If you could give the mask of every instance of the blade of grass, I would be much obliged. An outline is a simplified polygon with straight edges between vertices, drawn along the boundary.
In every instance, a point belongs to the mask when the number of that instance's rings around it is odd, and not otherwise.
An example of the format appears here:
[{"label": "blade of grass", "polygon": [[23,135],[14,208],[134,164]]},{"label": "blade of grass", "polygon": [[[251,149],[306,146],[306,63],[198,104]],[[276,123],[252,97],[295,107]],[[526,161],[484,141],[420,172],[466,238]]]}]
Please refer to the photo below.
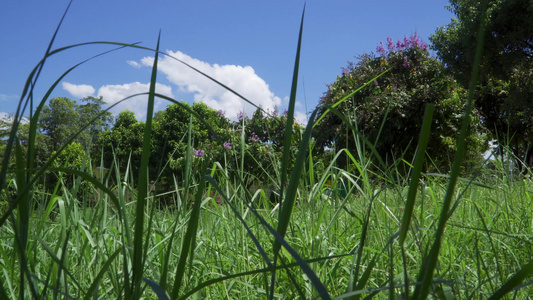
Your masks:
[{"label": "blade of grass", "polygon": [[186,270],[186,262],[191,250],[194,248],[193,242],[195,239],[193,238],[196,234],[198,226],[200,210],[202,199],[203,193],[205,189],[205,178],[201,176],[198,190],[195,196],[195,199],[185,235],[184,237],[178,264],[175,271],[175,279],[173,288],[170,297],[174,300],[178,298],[179,293],[184,275]]},{"label": "blade of grass", "polygon": [[[24,188],[20,189],[19,193],[21,196],[26,194],[35,183],[38,178],[43,175],[46,170],[51,166],[53,162],[61,153],[67,145],[71,142],[94,121],[107,111],[118,104],[137,95],[132,95],[112,105],[89,122],[80,128],[80,130],[71,136],[59,150],[53,155],[49,159],[40,169],[35,170],[32,168],[25,169],[27,176],[33,175],[28,181]],[[76,67],[89,60],[90,59],[76,65],[68,70],[54,82],[53,86],[48,90],[45,97],[37,109],[34,118],[38,118],[38,113],[44,104],[44,102],[51,93],[54,87],[70,72]],[[0,219],[0,227],[4,224],[9,214],[18,203],[21,198],[17,198],[13,203],[13,205]],[[11,133],[15,135],[16,133],[17,124],[14,123]],[[7,155],[7,148],[11,145],[7,142],[5,155]],[[35,147],[29,143],[30,150]],[[36,127],[32,127],[32,131],[36,131]],[[102,55],[100,54],[89,59]],[[4,159],[3,162],[8,160]],[[141,94],[147,94],[146,92]],[[4,188],[1,185],[0,188]],[[113,51],[118,49],[114,49]],[[15,140],[16,136],[14,136]]]},{"label": "blade of grass", "polygon": [[[20,269],[19,279],[20,295],[22,300],[24,297],[25,276],[27,280],[33,298],[37,297],[37,292],[34,284],[29,272],[28,260],[26,255],[28,240],[30,213],[30,200],[31,202],[30,194],[23,192],[17,196],[18,203],[17,208],[18,217],[14,225],[17,229],[15,232],[15,239],[19,257]],[[16,143],[15,148],[15,164],[17,169],[15,175],[17,185],[22,191],[26,191],[27,183],[27,178],[24,169],[24,160],[21,146],[18,139],[14,139]]]},{"label": "blade of grass", "polygon": [[[307,154],[308,146],[311,140],[312,124],[308,123],[303,135],[298,152],[285,194],[280,211],[277,230],[281,237],[285,236],[291,217],[292,211],[294,207],[300,179],[303,169],[305,166],[305,161]],[[280,244],[276,242],[274,244],[274,256],[276,257],[280,248]],[[316,110],[310,115],[310,120],[314,120],[317,110]]]},{"label": "blade of grass", "polygon": [[[13,119],[12,129],[9,136],[4,154],[4,158],[1,165],[0,174],[0,192],[5,186],[5,181],[7,173],[9,160],[14,143],[18,127],[23,117],[23,113],[28,103],[28,100],[32,99],[32,93],[35,83],[39,77],[40,73],[49,54],[58,32],[72,2],[71,0],[66,8],[58,25],[50,41],[47,49],[43,58],[27,78],[22,94]],[[23,108],[24,99],[28,94],[28,99]],[[32,109],[32,105],[30,105],[31,111]],[[4,223],[0,222],[0,226]],[[30,112],[30,118],[32,113]]]},{"label": "blade of grass", "polygon": [[426,106],[419,140],[414,159],[414,167],[411,176],[411,181],[409,185],[408,193],[406,201],[404,213],[401,220],[399,241],[400,247],[403,247],[408,231],[413,213],[415,201],[423,166],[425,161],[426,149],[428,142],[431,129],[431,125],[433,117],[433,113],[435,105],[429,102]]},{"label": "blade of grass", "polygon": [[141,294],[141,285],[144,269],[143,243],[144,229],[144,219],[148,182],[149,184],[148,173],[148,168],[151,150],[152,130],[152,122],[154,107],[155,93],[157,74],[157,70],[159,55],[159,48],[161,32],[159,33],[152,70],[148,98],[148,102],[141,158],[141,164],[139,170],[138,187],[138,193],[136,205],[136,212],[134,230],[134,243],[132,269],[132,295],[126,295],[127,298],[136,299],[140,298]]},{"label": "blade of grass", "polygon": [[[355,265],[355,270],[353,274],[351,269],[350,275],[349,284],[346,292],[351,292],[355,289],[362,287],[366,282],[361,283],[360,285],[358,284],[359,270],[361,267],[362,256],[366,239],[368,232],[368,228],[370,221],[370,217],[372,210],[374,200],[379,194],[381,191],[374,195],[371,199],[367,210],[365,215],[365,219],[361,231],[361,236],[358,245],[358,250],[356,254],[353,255],[357,255],[357,259]],[[356,297],[352,299],[357,299]]]},{"label": "blade of grass", "polygon": [[[65,261],[67,254],[67,248],[70,236],[71,231],[69,229],[66,234],[63,245],[61,253],[61,256],[58,263],[58,272],[57,276],[56,289],[54,289],[54,296],[57,298],[62,277],[62,272],[68,273],[68,269],[65,265]],[[68,293],[68,289],[66,285],[64,286],[65,293]],[[78,289],[79,291],[79,287],[78,285]],[[74,282],[76,282],[75,279]]]},{"label": "blade of grass", "polygon": [[[283,237],[284,237],[289,221],[286,217],[290,218],[290,214],[294,205],[290,203],[295,201],[283,192],[287,178],[287,173],[291,151],[290,150],[292,142],[292,129],[294,121],[294,113],[298,80],[299,65],[304,22],[305,10],[305,3],[304,5],[301,20],[298,38],[296,55],[289,101],[287,120],[285,127],[283,149],[281,161],[280,184],[279,188],[280,202],[281,208],[278,215],[278,233]],[[274,271],[271,275],[271,279],[269,293],[269,299],[273,299],[276,277],[276,272]],[[280,247],[279,243],[275,241],[273,246],[274,248],[274,265],[276,265]]]},{"label": "blade of grass", "polygon": [[[330,111],[334,113],[355,135],[364,142],[364,144],[368,147],[383,169],[386,169],[386,165],[381,156],[376,149],[372,143],[360,132],[354,126],[339,110],[333,107],[329,107]],[[352,161],[356,161],[356,160],[350,152],[347,152],[347,153]],[[361,168],[359,171],[361,172]]]},{"label": "blade of grass", "polygon": [[530,277],[533,272],[533,261],[531,261],[524,266],[514,275],[499,289],[492,295],[487,299],[494,300],[503,298],[506,294],[512,291],[516,288],[519,287],[523,280]]},{"label": "blade of grass", "polygon": [[342,103],[351,97],[362,89],[369,85],[379,78],[391,70],[387,69],[358,88],[332,105],[314,122],[313,127],[314,127],[330,112],[332,108],[335,108]]},{"label": "blade of grass", "polygon": [[159,285],[155,282],[146,278],[143,278],[143,280],[154,292],[158,298],[160,300],[168,300],[170,299],[167,294],[165,290]]},{"label": "blade of grass", "polygon": [[90,300],[91,298],[95,293],[103,277],[113,262],[123,250],[121,246],[120,248],[115,251],[106,261],[102,266],[100,270],[85,293],[83,294],[85,295],[83,299],[86,300]]},{"label": "blade of grass", "polygon": [[[288,110],[287,121],[285,126],[282,161],[281,164],[281,170],[287,170],[289,162],[290,154],[290,148],[292,144],[292,129],[294,122],[294,114],[298,81],[299,64],[303,31],[303,25],[305,13],[305,3],[304,8],[302,14],[299,33],[297,47],[296,55],[293,73],[291,89],[289,100],[289,105]],[[281,183],[280,188],[283,189],[284,188],[286,179],[287,179],[286,172],[281,172]],[[280,195],[283,203],[283,194],[281,193]]]},{"label": "blade of grass", "polygon": [[[271,272],[274,270],[280,270],[295,267],[299,267],[299,264],[296,262],[285,265],[281,265],[268,267],[239,273],[232,274],[204,281],[195,287],[178,298],[180,300],[190,299],[191,296],[207,287],[217,283],[236,278],[266,273]],[[325,257],[321,257],[305,260],[306,263],[310,263],[326,261],[331,259],[340,258],[352,255],[350,252],[349,254],[345,254],[333,255]]]},{"label": "blade of grass", "polygon": [[[257,211],[257,210],[245,202],[244,203],[248,208],[256,217],[267,230],[272,234],[276,241],[278,243],[285,248],[290,255],[294,258],[302,270],[307,276],[317,291],[319,295],[322,299],[331,299],[329,292],[314,272],[305,261],[301,257],[286,241]],[[207,176],[208,181],[216,188],[218,186],[214,180],[214,179],[209,176]],[[306,145],[302,144],[304,149],[308,149]],[[218,188],[219,193],[223,195],[222,191]],[[310,125],[309,123],[307,129],[311,129]],[[312,114],[313,118],[316,112],[316,111]],[[301,162],[305,164],[305,161]]]},{"label": "blade of grass", "polygon": [[428,255],[421,266],[417,280],[418,284],[415,289],[413,298],[416,300],[426,299],[429,293],[434,272],[438,259],[447,219],[447,215],[450,208],[456,184],[461,171],[461,167],[465,153],[466,143],[466,139],[469,129],[471,119],[470,117],[473,107],[474,95],[477,85],[484,43],[485,21],[485,16],[487,12],[487,1],[483,1],[481,10],[482,14],[480,28],[477,38],[477,44],[470,86],[468,91],[467,102],[465,109],[462,127],[457,142],[457,151],[455,155],[450,176],[435,235],[433,244]]}]

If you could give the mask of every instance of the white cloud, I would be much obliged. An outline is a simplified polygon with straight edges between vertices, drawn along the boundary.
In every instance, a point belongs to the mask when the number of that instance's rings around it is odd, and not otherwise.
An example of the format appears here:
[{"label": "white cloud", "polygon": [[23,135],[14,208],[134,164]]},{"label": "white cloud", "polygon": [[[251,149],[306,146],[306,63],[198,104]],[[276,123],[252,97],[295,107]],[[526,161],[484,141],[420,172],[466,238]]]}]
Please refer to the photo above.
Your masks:
[{"label": "white cloud", "polygon": [[0,94],[0,101],[5,101],[18,99],[19,97],[20,96],[14,95]]},{"label": "white cloud", "polygon": [[299,111],[295,111],[294,118],[298,123],[304,126],[306,126],[308,122],[308,118],[307,114],[304,113]]},{"label": "white cloud", "polygon": [[135,68],[140,68],[141,66],[138,62],[130,60],[128,60],[127,63],[131,66]]},{"label": "white cloud", "polygon": [[[194,102],[203,102],[217,110],[223,110],[228,118],[235,120],[239,112],[244,111],[248,116],[252,115],[256,108],[248,104],[240,98],[202,75],[179,62],[169,57],[162,57],[158,64],[158,69],[165,74],[170,82],[178,86],[180,91],[194,94]],[[266,110],[273,111],[276,106],[281,107],[282,100],[271,92],[268,84],[256,74],[253,68],[249,66],[226,65],[210,64],[191,57],[181,52],[176,52],[168,51],[167,54],[183,61],[221,82],[250,101]],[[141,60],[142,64],[146,66],[152,66],[154,57],[146,57]]]},{"label": "white cloud", "polygon": [[4,120],[6,121],[11,119],[11,115],[8,113],[4,112],[0,112],[0,120]]},{"label": "white cloud", "polygon": [[[104,101],[109,105],[111,105],[129,96],[140,93],[144,93],[149,91],[149,84],[144,84],[136,82],[119,85],[105,85],[98,89],[98,96],[102,96]],[[144,95],[140,96],[136,96],[126,100],[110,110],[115,114],[127,109],[135,113],[136,117],[139,119],[145,119],[146,115],[148,95]],[[156,93],[158,93],[169,97],[173,97],[171,87],[167,85],[156,83]],[[157,111],[163,101],[156,97],[154,105],[154,111]]]},{"label": "white cloud", "polygon": [[62,82],[62,86],[64,90],[65,90],[75,97],[79,98],[83,98],[88,96],[92,96],[94,94],[95,90],[91,85],[81,84],[82,85],[77,85],[66,82]]}]

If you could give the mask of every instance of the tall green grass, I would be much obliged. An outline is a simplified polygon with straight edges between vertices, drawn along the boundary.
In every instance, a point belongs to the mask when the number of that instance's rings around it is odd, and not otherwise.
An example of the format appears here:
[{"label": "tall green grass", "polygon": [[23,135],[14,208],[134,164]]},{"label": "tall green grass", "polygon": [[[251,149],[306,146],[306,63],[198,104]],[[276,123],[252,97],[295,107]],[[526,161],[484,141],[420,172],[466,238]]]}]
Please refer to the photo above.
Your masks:
[{"label": "tall green grass", "polygon": [[[532,293],[532,183],[526,179],[512,181],[506,176],[491,178],[490,188],[479,178],[458,178],[473,99],[471,90],[451,174],[425,174],[421,172],[432,121],[432,106],[427,107],[415,157],[407,186],[398,185],[395,179],[404,173],[384,166],[371,141],[358,133],[354,115],[345,115],[336,108],[347,97],[327,110],[343,120],[357,143],[355,149],[337,148],[327,162],[312,156],[312,129],[321,118],[314,111],[301,137],[293,167],[289,169],[292,125],[294,114],[304,19],[302,15],[296,55],[282,158],[267,162],[257,162],[263,171],[269,169],[259,164],[271,163],[278,173],[267,174],[281,199],[279,205],[271,204],[264,189],[249,190],[242,158],[246,153],[245,140],[241,135],[241,153],[226,153],[226,159],[240,161],[240,171],[228,170],[223,162],[195,165],[192,150],[192,124],[187,134],[187,153],[183,180],[175,180],[174,188],[162,194],[149,195],[149,177],[148,166],[154,98],[158,97],[183,106],[195,118],[203,121],[196,113],[176,100],[156,93],[157,65],[160,37],[154,50],[134,44],[110,42],[90,42],[52,50],[57,29],[43,58],[31,73],[24,88],[4,155],[0,175],[2,201],[7,204],[0,219],[0,299],[99,299],[278,298],[321,299],[399,298],[436,299],[499,298],[511,294],[516,298],[525,298]],[[73,70],[99,56],[92,57],[65,71],[42,97],[33,94],[33,89],[48,58],[87,44],[107,44],[114,51],[125,47],[152,52],[155,56],[150,80],[142,157],[138,178],[132,178],[130,163],[124,171],[113,164],[108,173],[98,179],[88,170],[52,166],[64,146],[41,167],[34,167],[35,139],[40,111],[59,82]],[[30,128],[26,156],[15,135],[25,112],[30,114]],[[52,190],[39,187],[46,172],[57,172],[59,180]],[[174,197],[175,207],[158,207],[157,198]],[[235,91],[189,65],[195,70],[250,103]],[[338,168],[337,159],[347,157],[347,168]],[[92,189],[84,195],[82,184],[90,185]],[[223,205],[216,202],[214,196],[224,198]],[[188,196],[192,192],[195,200],[190,204]],[[477,84],[474,74],[471,87]],[[74,178],[69,185],[65,178]],[[65,145],[75,139],[74,134]]]}]

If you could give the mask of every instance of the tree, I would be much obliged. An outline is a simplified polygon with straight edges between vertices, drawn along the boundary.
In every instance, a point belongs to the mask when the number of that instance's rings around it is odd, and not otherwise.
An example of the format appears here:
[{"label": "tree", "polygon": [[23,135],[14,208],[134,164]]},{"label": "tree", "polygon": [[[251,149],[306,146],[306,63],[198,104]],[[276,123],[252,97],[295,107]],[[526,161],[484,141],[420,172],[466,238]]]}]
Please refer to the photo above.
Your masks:
[{"label": "tree", "polygon": [[[138,122],[133,111],[126,110],[119,113],[111,129],[104,131],[100,134],[99,147],[103,153],[104,166],[99,166],[109,168],[115,160],[117,161],[119,170],[122,171],[126,170],[129,162],[134,171],[140,164],[142,151],[144,128],[144,122]],[[99,151],[96,159],[100,159]]]},{"label": "tree", "polygon": [[183,101],[182,105],[174,104],[170,105],[160,114],[155,118],[160,122],[160,127],[157,133],[161,148],[166,155],[172,155],[173,152],[175,157],[180,157],[184,155],[187,145],[187,135],[191,120],[191,112],[184,107],[187,107],[196,113],[198,117],[192,116],[192,130],[193,134],[192,147],[196,149],[210,150],[214,147],[228,140],[229,120],[220,113],[209,107],[204,103],[195,103],[191,106]]},{"label": "tree", "polygon": [[78,102],[65,97],[58,97],[50,100],[49,105],[44,106],[40,115],[39,123],[41,132],[47,135],[50,139],[51,143],[51,147],[54,151],[59,149],[65,142],[85,126],[88,126],[75,137],[74,141],[79,142],[85,149],[96,143],[100,133],[111,125],[112,118],[112,114],[104,111],[102,107],[105,103],[102,98],[88,97],[81,99],[83,104],[78,104]]},{"label": "tree", "polygon": [[42,110],[39,120],[41,131],[49,137],[53,151],[57,150],[79,129],[80,123],[80,115],[77,109],[77,101],[69,99],[65,97],[58,97],[50,100],[49,105],[45,105]]},{"label": "tree", "polygon": [[[509,0],[505,1],[489,0],[486,21],[486,29],[484,39],[484,51],[476,97],[476,106],[481,113],[482,121],[501,148],[506,145],[518,160],[525,163],[529,167],[533,167],[533,26],[533,2],[529,0]],[[449,24],[439,28],[430,38],[439,57],[445,64],[448,70],[460,83],[463,87],[468,87],[473,64],[478,32],[482,14],[480,0],[451,0],[449,8],[457,17]],[[517,164],[521,167],[522,163]]]},{"label": "tree", "polygon": [[104,111],[102,107],[106,104],[102,97],[97,98],[89,96],[80,100],[83,104],[78,105],[77,110],[80,116],[80,125],[83,126],[89,125],[80,135],[80,139],[84,142],[81,144],[87,147],[91,145],[95,145],[98,141],[99,136],[102,131],[107,130],[111,126],[113,119],[112,113],[108,111]]},{"label": "tree", "polygon": [[[353,134],[337,115],[333,113],[326,114],[327,109],[387,69],[391,70],[336,108],[353,123],[358,132],[372,144],[387,167],[396,164],[399,157],[409,161],[413,159],[419,136],[426,103],[435,103],[434,119],[427,152],[434,167],[447,170],[453,156],[455,143],[462,120],[462,115],[465,102],[465,90],[456,84],[452,77],[445,73],[444,65],[435,58],[430,56],[426,46],[416,34],[395,43],[388,37],[386,48],[381,41],[377,48],[378,56],[374,54],[365,54],[359,57],[360,61],[356,64],[350,63],[334,83],[328,86],[328,90],[318,103],[319,115],[325,115],[315,129],[314,134],[317,144],[316,150],[320,152],[329,147],[354,149],[356,141]],[[467,157],[474,161],[480,158],[487,144],[480,133],[479,115],[474,111],[471,132],[468,138],[468,150]],[[372,156],[374,164],[378,165],[377,157]]]}]

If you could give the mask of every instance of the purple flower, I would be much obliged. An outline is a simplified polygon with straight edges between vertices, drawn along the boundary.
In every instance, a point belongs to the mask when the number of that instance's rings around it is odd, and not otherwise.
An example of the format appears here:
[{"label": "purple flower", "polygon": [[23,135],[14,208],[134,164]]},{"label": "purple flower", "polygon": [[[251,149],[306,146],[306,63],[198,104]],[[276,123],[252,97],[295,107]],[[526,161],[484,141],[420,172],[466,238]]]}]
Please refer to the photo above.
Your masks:
[{"label": "purple flower", "polygon": [[218,114],[223,117],[225,114],[225,112],[221,109],[217,111]]},{"label": "purple flower", "polygon": [[288,115],[288,110],[286,109],[285,108],[283,114],[286,118]]},{"label": "purple flower", "polygon": [[237,116],[239,122],[240,122],[242,121],[244,117],[244,113],[242,111],[238,113]]},{"label": "purple flower", "polygon": [[260,139],[255,132],[252,132],[251,136],[250,137],[250,141],[255,142],[259,141]]},{"label": "purple flower", "polygon": [[410,46],[410,40],[407,36],[406,34],[404,37],[404,42],[405,48],[409,48]]},{"label": "purple flower", "polygon": [[376,80],[374,80],[373,84],[376,86],[378,86],[378,81]]},{"label": "purple flower", "polygon": [[276,105],[274,108],[273,115],[272,113],[273,117],[277,117],[279,113],[279,111],[277,107]]},{"label": "purple flower", "polygon": [[392,52],[396,50],[394,43],[391,37],[387,37],[387,47],[390,53],[391,52]]},{"label": "purple flower", "polygon": [[376,48],[376,51],[381,55],[385,55],[386,53],[386,51],[383,45],[383,42],[380,42]]},{"label": "purple flower", "polygon": [[407,57],[408,56],[404,56],[404,63],[401,65],[406,68],[409,67],[410,67],[410,62]]},{"label": "purple flower", "polygon": [[398,40],[396,46],[398,50],[402,50],[405,46],[405,44],[400,40]]},{"label": "purple flower", "polygon": [[410,38],[410,42],[412,46],[413,47],[420,48],[420,43],[419,45],[420,40],[418,36],[416,30],[413,36],[412,34]]},{"label": "purple flower", "polygon": [[193,154],[197,157],[201,157],[205,154],[205,150],[193,150]]},{"label": "purple flower", "polygon": [[349,73],[349,71],[347,69],[343,68],[342,69],[342,74],[345,75]]},{"label": "purple flower", "polygon": [[223,145],[223,147],[227,149],[231,149],[231,143],[229,142],[225,142]]}]

